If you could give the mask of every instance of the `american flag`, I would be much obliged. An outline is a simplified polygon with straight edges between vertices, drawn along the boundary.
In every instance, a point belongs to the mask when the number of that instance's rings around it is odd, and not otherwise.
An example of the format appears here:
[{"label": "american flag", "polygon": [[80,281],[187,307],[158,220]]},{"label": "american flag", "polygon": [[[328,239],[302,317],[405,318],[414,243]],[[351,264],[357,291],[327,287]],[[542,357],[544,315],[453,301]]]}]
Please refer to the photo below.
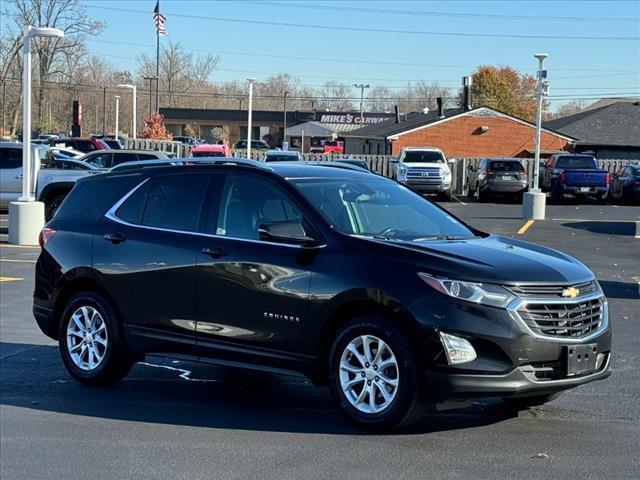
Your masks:
[{"label": "american flag", "polygon": [[160,13],[159,0],[158,0],[155,8],[153,18],[156,29],[157,36],[162,36],[167,34],[166,30],[164,26],[166,21],[166,17]]}]

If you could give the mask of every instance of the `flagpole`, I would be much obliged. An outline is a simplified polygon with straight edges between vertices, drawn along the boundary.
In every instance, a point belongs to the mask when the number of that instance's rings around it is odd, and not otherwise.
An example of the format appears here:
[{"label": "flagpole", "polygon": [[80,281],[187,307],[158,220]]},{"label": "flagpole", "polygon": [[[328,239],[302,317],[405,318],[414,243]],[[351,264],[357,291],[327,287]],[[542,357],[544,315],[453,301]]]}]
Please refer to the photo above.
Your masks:
[{"label": "flagpole", "polygon": [[159,51],[160,53],[159,44],[159,32],[156,28],[157,45],[156,46],[156,113],[159,113]]}]

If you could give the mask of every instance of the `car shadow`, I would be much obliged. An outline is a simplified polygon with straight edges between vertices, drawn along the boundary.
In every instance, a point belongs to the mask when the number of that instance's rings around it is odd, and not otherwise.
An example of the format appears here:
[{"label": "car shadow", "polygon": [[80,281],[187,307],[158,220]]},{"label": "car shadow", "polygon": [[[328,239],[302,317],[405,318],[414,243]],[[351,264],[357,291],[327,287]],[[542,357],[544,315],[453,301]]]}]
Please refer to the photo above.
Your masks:
[{"label": "car shadow", "polygon": [[598,280],[607,298],[630,299],[634,300],[636,299],[640,299],[640,287],[637,283],[612,281],[604,281]]},{"label": "car shadow", "polygon": [[[86,387],[74,381],[65,371],[56,346],[13,344],[2,342],[0,346],[0,403],[3,408],[10,406],[69,415],[128,421],[223,429],[346,435],[369,435],[373,433],[358,428],[341,415],[330,397],[328,389],[313,386],[309,380],[299,377],[270,374],[228,367],[213,367],[195,363],[171,360],[149,356],[146,361],[135,365],[127,377],[117,385],[108,388]],[[519,414],[498,400],[497,404],[477,403],[441,412],[429,412],[415,425],[394,431],[394,435],[421,434],[491,425],[514,417]]]},{"label": "car shadow", "polygon": [[581,221],[577,222],[567,222],[562,224],[562,226],[604,235],[629,236],[635,236],[636,227],[635,222],[629,221]]}]

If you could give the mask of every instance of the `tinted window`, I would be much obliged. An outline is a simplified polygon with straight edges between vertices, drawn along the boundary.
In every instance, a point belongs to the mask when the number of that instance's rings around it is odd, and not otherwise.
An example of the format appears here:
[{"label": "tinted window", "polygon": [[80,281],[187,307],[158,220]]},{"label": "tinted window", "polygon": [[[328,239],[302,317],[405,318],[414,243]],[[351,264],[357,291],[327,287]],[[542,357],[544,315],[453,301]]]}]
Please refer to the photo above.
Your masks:
[{"label": "tinted window", "polygon": [[81,156],[79,160],[86,162],[97,168],[111,168],[111,153],[103,152],[105,153],[98,153],[82,157]]},{"label": "tinted window", "polygon": [[192,157],[196,158],[199,157],[225,157],[225,153],[218,151],[212,152],[208,152],[204,151],[194,152],[192,150]]},{"label": "tinted window", "polygon": [[265,158],[265,162],[277,162],[286,161],[284,162],[293,161],[299,161],[299,158],[295,155],[278,154],[275,154],[271,155],[267,155]]},{"label": "tinted window", "polygon": [[159,159],[157,155],[151,154],[138,154],[138,159],[141,160],[157,160]]},{"label": "tinted window", "polygon": [[367,175],[367,179],[356,178],[344,179],[304,179],[294,180],[295,185],[316,207],[334,228],[345,234],[368,236],[382,239],[410,241],[427,240],[442,236],[467,238],[475,236],[467,227],[426,200],[401,185],[389,180],[380,179],[372,175]]},{"label": "tinted window", "polygon": [[491,161],[489,165],[489,171],[512,172],[523,172],[524,170],[523,166],[519,162],[513,161]]},{"label": "tinted window", "polygon": [[116,152],[114,153],[113,154],[113,161],[112,166],[118,165],[122,163],[137,161],[139,156],[135,153],[122,153]]},{"label": "tinted window", "polygon": [[12,148],[0,148],[0,169],[14,169],[22,167],[22,149]]},{"label": "tinted window", "polygon": [[592,169],[596,168],[596,163],[594,158],[586,156],[585,157],[577,156],[564,156],[559,158],[556,164],[556,168],[563,169]]},{"label": "tinted window", "polygon": [[439,152],[433,151],[406,151],[403,161],[406,162],[437,163],[444,163],[443,155]]},{"label": "tinted window", "polygon": [[173,175],[160,177],[153,179],[150,187],[146,206],[143,217],[142,224],[149,226],[184,231],[197,231],[198,223],[203,198],[210,176],[184,174],[186,175]]},{"label": "tinted window", "polygon": [[246,176],[228,176],[225,180],[221,195],[220,206],[215,224],[208,226],[209,231],[217,234],[232,237],[259,240],[258,227],[262,224],[289,221],[302,222],[301,213],[287,195],[276,186],[262,179]]},{"label": "tinted window", "polygon": [[74,148],[83,152],[89,152],[97,150],[98,148],[94,145],[92,141],[88,140],[77,140],[67,143]]},{"label": "tinted window", "polygon": [[133,224],[140,224],[142,220],[142,217],[146,203],[147,197],[151,183],[150,181],[147,181],[132,194],[129,197],[121,206],[117,211],[116,215],[123,220]]}]

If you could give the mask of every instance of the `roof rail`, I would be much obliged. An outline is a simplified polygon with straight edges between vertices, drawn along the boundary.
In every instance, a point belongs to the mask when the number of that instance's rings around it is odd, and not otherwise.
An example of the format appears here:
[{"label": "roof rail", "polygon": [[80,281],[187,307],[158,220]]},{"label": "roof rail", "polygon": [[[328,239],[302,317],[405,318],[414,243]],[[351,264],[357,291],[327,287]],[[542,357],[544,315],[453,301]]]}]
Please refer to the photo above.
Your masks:
[{"label": "roof rail", "polygon": [[133,161],[120,164],[110,169],[110,171],[116,171],[155,167],[172,166],[197,165],[230,165],[245,166],[257,168],[269,168],[264,163],[244,158],[226,157],[200,157],[194,158],[191,157],[187,158],[180,158],[161,160]]}]

